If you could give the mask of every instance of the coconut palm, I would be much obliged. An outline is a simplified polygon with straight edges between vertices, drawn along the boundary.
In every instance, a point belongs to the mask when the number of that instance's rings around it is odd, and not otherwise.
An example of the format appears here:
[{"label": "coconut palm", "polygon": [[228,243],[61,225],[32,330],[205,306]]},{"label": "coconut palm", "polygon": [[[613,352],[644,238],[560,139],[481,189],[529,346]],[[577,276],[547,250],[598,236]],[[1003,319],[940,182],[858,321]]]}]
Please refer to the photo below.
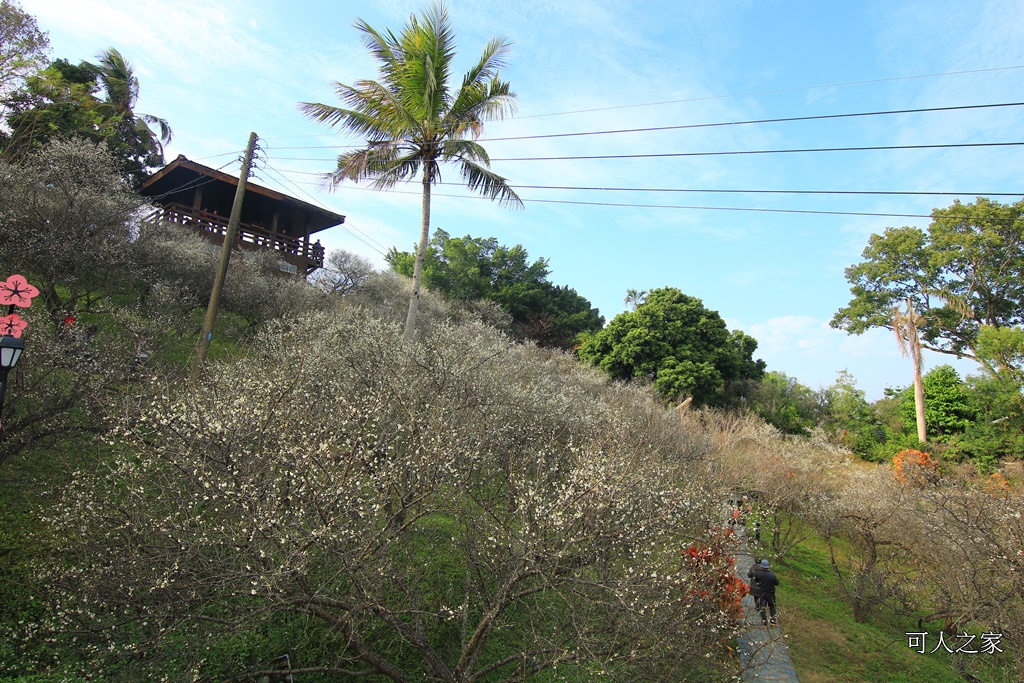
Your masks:
[{"label": "coconut palm", "polygon": [[[166,120],[152,115],[136,113],[134,108],[139,96],[139,82],[131,66],[118,50],[110,48],[98,56],[99,64],[85,64],[96,73],[105,93],[104,107],[105,111],[100,112],[108,116],[118,117],[124,125],[124,133],[137,141],[137,148],[147,166],[159,165],[163,158],[163,145],[171,143],[172,132]],[[150,126],[156,126],[157,134]]]},{"label": "coconut palm", "polygon": [[361,80],[350,86],[335,82],[335,90],[344,107],[315,103],[301,103],[300,108],[306,116],[366,138],[366,147],[338,156],[337,169],[326,177],[332,187],[346,180],[372,180],[374,189],[387,189],[402,181],[420,176],[422,183],[422,217],[420,238],[414,267],[413,286],[405,329],[405,338],[412,338],[418,308],[422,269],[429,238],[431,185],[440,180],[440,163],[455,163],[467,187],[507,206],[522,207],[521,200],[502,177],[492,172],[486,150],[476,142],[483,129],[483,123],[513,112],[515,95],[497,76],[510,43],[503,38],[489,41],[477,63],[464,76],[457,90],[448,83],[455,53],[454,36],[446,8],[436,3],[418,17],[413,15],[399,34],[378,31],[360,19],[354,26],[363,34],[363,43],[379,64],[380,81]]}]

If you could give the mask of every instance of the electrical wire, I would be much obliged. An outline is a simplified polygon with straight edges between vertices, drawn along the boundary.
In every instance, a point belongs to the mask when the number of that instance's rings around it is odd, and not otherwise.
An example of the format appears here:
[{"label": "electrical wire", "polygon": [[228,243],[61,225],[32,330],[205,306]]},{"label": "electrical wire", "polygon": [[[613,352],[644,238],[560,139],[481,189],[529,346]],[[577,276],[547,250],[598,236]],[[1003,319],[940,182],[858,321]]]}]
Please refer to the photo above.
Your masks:
[{"label": "electrical wire", "polygon": [[537,203],[634,208],[647,208],[716,211],[727,211],[794,214],[851,216],[917,218],[932,218],[930,214],[884,213],[878,212],[831,211],[821,210],[780,209],[745,207],[724,207],[681,205],[665,205],[599,202],[591,202],[563,200],[524,199],[524,203]]},{"label": "electrical wire", "polygon": [[[802,116],[678,125],[561,133],[500,137],[480,138],[478,142],[513,141],[561,138],[679,130],[766,124],[854,118],[921,113],[929,113],[1024,106],[1024,102],[999,103],[921,108]],[[338,145],[287,146],[277,147],[278,150],[334,149],[357,149],[359,145]]]},{"label": "electrical wire", "polygon": [[[382,256],[386,254],[378,249],[388,250],[388,248],[376,241],[369,235],[350,222],[350,218],[346,217],[346,221],[339,226],[361,241]],[[280,180],[286,183],[299,192],[303,194],[316,205],[319,206],[317,200],[311,195],[285,176],[277,169],[267,164],[267,168],[275,173]],[[374,244],[367,243],[368,240]]]},{"label": "electrical wire", "polygon": [[[566,200],[538,199],[523,197],[524,204],[557,204],[625,208],[644,208],[711,211],[728,211],[770,213],[882,217],[909,218],[932,218],[932,214],[896,213],[857,211],[841,211],[790,209],[779,209],[752,207],[729,207],[686,205],[673,205],[603,202],[594,202]],[[477,195],[432,193],[432,197],[441,197],[480,200],[486,200],[490,198]],[[418,196],[420,192],[396,190],[387,190],[391,193]],[[349,190],[372,192],[381,192],[372,188],[349,186]],[[1021,219],[1009,219],[989,218],[985,220],[996,222],[1004,221],[1013,222]],[[314,184],[294,181],[303,184]]]},{"label": "electrical wire", "polygon": [[761,95],[803,91],[824,88],[841,87],[899,81],[993,72],[1023,69],[1024,65],[1010,66],[968,70],[909,76],[865,80],[818,85],[756,91],[734,94],[691,98],[645,103],[604,107],[514,117],[517,120],[522,119],[547,117],[635,108],[659,106]]},{"label": "electrical wire", "polygon": [[[968,143],[909,145],[861,146],[818,148],[799,148],[768,150],[738,150],[695,152],[637,154],[601,155],[574,155],[543,157],[492,157],[490,162],[590,160],[664,158],[757,155],[836,152],[902,150],[947,149],[1024,146],[1024,142],[993,142],[991,143]],[[337,159],[310,157],[275,157],[280,161],[332,162]]]},{"label": "electrical wire", "polygon": [[[846,82],[756,91],[741,93],[632,104],[595,108],[509,117],[506,121],[512,121],[535,118],[540,118],[632,108],[638,108],[743,97],[830,88],[900,81],[1015,70],[1024,69],[1024,65],[1009,66],[957,71]],[[268,138],[270,140],[281,140],[323,137],[322,133],[291,136],[284,136]],[[492,123],[500,123],[503,121],[496,121]]]},{"label": "electrical wire", "polygon": [[736,121],[625,129],[621,129],[581,132],[505,137],[481,138],[479,142],[509,141],[558,138],[645,132],[651,132],[718,127],[838,119],[919,113],[926,113],[1007,107],[1015,107],[1024,106],[1024,102],[1002,103],[923,108],[819,115]]},{"label": "electrical wire", "polygon": [[[527,189],[581,191],[628,192],[677,193],[766,194],[846,195],[887,196],[945,196],[1024,197],[1024,192],[961,192],[939,191],[886,191],[864,190],[802,190],[780,189],[735,189],[713,188],[661,188],[598,186],[565,186],[531,185],[508,183],[512,189]],[[284,173],[324,177],[324,172],[303,171],[295,169],[277,169]],[[461,183],[452,183],[441,181],[434,184],[438,186],[465,186]],[[313,186],[320,186],[320,184],[294,181]],[[406,181],[406,184],[418,183],[421,181]]]},{"label": "electrical wire", "polygon": [[818,148],[800,148],[769,150],[743,150],[696,152],[638,154],[559,156],[551,157],[511,157],[491,158],[491,162],[585,160],[666,158],[755,155],[809,153],[865,151],[940,149],[975,148],[1024,146],[1024,142],[994,142],[992,143],[967,143],[945,144],[911,145],[865,146]]},{"label": "electrical wire", "polygon": [[[387,254],[380,249],[387,249],[367,235],[353,226],[342,223],[336,227],[340,227],[378,254],[383,257]],[[277,169],[266,160],[264,168],[275,173],[279,179],[304,195],[315,205],[323,208],[315,198],[291,180],[285,176]]]}]

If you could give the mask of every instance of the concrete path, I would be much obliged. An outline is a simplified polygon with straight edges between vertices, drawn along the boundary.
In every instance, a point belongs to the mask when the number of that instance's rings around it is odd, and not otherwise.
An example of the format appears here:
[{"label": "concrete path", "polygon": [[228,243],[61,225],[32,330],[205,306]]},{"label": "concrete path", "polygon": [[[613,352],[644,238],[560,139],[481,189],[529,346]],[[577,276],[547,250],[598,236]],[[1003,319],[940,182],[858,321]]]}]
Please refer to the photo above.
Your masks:
[{"label": "concrete path", "polygon": [[[766,628],[762,626],[759,612],[755,609],[753,597],[748,595],[742,600],[745,616],[745,629],[738,639],[742,681],[756,681],[760,683],[799,683],[780,627],[784,625],[784,616],[780,609],[779,618],[780,626],[770,626]],[[748,582],[747,574],[753,563],[753,556],[748,549],[746,539],[741,539],[734,555],[736,559],[735,571],[742,580]]]}]

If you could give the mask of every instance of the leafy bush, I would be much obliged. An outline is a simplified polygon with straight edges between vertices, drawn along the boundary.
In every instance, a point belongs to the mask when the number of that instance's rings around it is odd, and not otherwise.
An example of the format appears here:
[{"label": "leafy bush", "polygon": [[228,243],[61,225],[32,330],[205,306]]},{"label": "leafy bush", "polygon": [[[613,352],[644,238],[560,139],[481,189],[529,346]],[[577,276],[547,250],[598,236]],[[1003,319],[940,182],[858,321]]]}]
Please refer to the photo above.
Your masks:
[{"label": "leafy bush", "polygon": [[554,666],[587,679],[599,671],[614,679],[683,678],[699,670],[713,671],[736,624],[712,596],[694,600],[708,579],[685,564],[679,549],[701,539],[717,510],[717,493],[707,481],[707,442],[691,438],[680,421],[636,388],[612,385],[568,356],[518,345],[482,325],[434,322],[418,344],[403,342],[401,326],[352,309],[344,316],[317,314],[274,323],[261,332],[251,355],[236,362],[213,364],[203,381],[179,387],[153,380],[153,391],[132,397],[116,433],[117,457],[100,473],[81,471],[49,517],[54,558],[37,569],[49,615],[29,631],[57,641],[64,662],[81,671],[192,672],[195,678],[260,669],[261,662],[228,642],[276,623],[309,624],[293,634],[293,654],[312,670],[371,672],[396,679],[428,676],[460,681],[487,674],[524,678]]}]

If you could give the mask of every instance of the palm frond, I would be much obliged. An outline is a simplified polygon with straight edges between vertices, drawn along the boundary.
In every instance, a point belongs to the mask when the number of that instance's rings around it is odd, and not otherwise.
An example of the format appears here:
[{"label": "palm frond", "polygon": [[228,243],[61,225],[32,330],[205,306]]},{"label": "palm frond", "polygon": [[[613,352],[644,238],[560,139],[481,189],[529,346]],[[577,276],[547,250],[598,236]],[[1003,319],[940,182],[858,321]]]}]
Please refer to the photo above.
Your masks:
[{"label": "palm frond", "polygon": [[158,138],[164,145],[169,144],[172,140],[173,132],[166,120],[149,114],[141,114],[137,117],[149,126],[157,126],[159,133]]},{"label": "palm frond", "polygon": [[968,299],[958,295],[947,289],[942,289],[929,289],[925,290],[925,294],[936,297],[944,302],[944,304],[962,317],[962,319],[975,319],[975,312]]},{"label": "palm frond", "polygon": [[459,96],[449,113],[448,118],[452,126],[462,124],[472,125],[491,120],[499,120],[504,118],[506,114],[514,114],[516,109],[515,104],[516,95],[512,92],[508,83],[495,78],[483,83],[477,83],[460,91]]},{"label": "palm frond", "polygon": [[326,175],[325,179],[334,187],[346,180],[357,182],[364,180],[372,180],[371,186],[377,189],[389,189],[398,182],[413,177],[417,174],[422,160],[415,150],[410,150],[401,144],[395,143],[380,143],[339,155],[336,170]]},{"label": "palm frond", "polygon": [[131,112],[137,100],[139,93],[139,83],[131,66],[119,51],[114,48],[109,48],[99,56],[99,64],[97,72],[106,93],[107,102],[113,104],[123,113]]},{"label": "palm frond", "polygon": [[439,158],[443,161],[458,161],[467,160],[489,167],[490,163],[489,155],[484,147],[478,143],[470,139],[446,139],[439,147],[440,154]]},{"label": "palm frond", "polygon": [[903,357],[910,357],[918,367],[922,363],[921,346],[919,334],[920,325],[925,318],[914,310],[909,299],[906,301],[907,313],[902,312],[898,307],[893,309],[892,327],[897,339],[898,346]]},{"label": "palm frond", "polygon": [[455,53],[454,32],[446,7],[435,1],[427,10],[412,16],[399,33],[380,31],[361,20],[355,24],[367,49],[378,63],[378,80],[361,80],[352,85],[333,84],[342,106],[305,102],[298,106],[306,117],[360,135],[368,142],[367,147],[338,156],[337,170],[325,175],[325,182],[333,187],[344,181],[372,180],[374,187],[386,189],[415,176],[428,164],[427,183],[436,183],[440,178],[438,162],[457,162],[463,179],[469,188],[503,204],[521,208],[522,202],[503,177],[490,170],[487,151],[474,141],[482,132],[484,121],[501,118],[514,110],[515,93],[497,77],[511,43],[502,37],[490,40],[477,62],[462,78],[462,87],[451,97],[449,79]]},{"label": "palm frond", "polygon": [[466,101],[473,97],[474,90],[486,91],[489,83],[497,80],[497,71],[505,66],[504,56],[511,46],[511,42],[504,38],[495,38],[488,42],[477,64],[464,75],[460,89],[450,108],[451,112],[461,112],[471,108]]},{"label": "palm frond", "polygon": [[478,164],[468,160],[462,159],[459,164],[461,177],[470,190],[480,193],[504,206],[517,209],[524,208],[523,202],[511,187],[507,184],[507,180],[503,177]]}]

